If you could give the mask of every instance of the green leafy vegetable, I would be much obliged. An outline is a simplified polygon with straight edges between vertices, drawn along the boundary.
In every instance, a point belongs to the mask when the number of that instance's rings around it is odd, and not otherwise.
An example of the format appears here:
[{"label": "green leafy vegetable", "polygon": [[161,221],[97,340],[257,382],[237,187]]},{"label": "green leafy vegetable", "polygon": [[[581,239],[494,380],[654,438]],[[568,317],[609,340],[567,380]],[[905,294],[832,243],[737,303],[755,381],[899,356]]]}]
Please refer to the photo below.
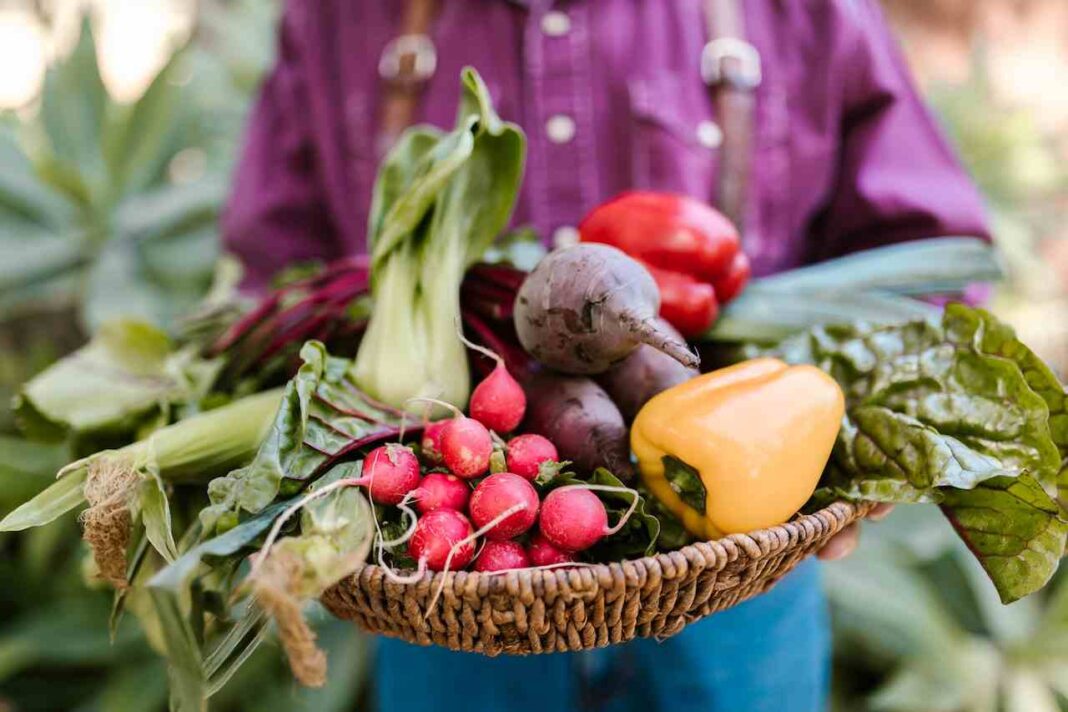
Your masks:
[{"label": "green leafy vegetable", "polygon": [[1016,338],[1011,329],[986,312],[957,304],[947,307],[940,326],[926,320],[886,326],[831,326],[818,328],[780,344],[775,353],[790,361],[815,363],[837,380],[847,395],[847,413],[817,498],[839,497],[889,502],[938,502],[985,569],[1006,603],[1041,588],[1056,570],[1065,551],[1068,516],[1054,498],[1064,478],[1064,390],[1050,371]]},{"label": "green leafy vegetable", "polygon": [[403,422],[410,427],[417,423],[397,411],[373,402],[352,383],[349,375],[350,361],[330,356],[320,342],[307,342],[301,350],[303,364],[284,390],[281,406],[268,433],[254,459],[246,466],[211,482],[208,491],[212,504],[201,511],[200,518],[205,531],[212,532],[220,521],[233,521],[240,512],[258,513],[278,497],[283,481],[294,483],[297,490],[303,482],[319,474],[339,458],[382,440],[398,436]]},{"label": "green leafy vegetable", "polygon": [[882,324],[937,318],[939,309],[912,296],[960,292],[970,284],[999,280],[1001,271],[995,252],[989,245],[979,239],[955,237],[932,240],[923,240],[872,249],[752,281],[741,296],[726,307],[705,340],[725,342],[775,342],[810,328],[860,322]]},{"label": "green leafy vegetable", "polygon": [[174,405],[197,402],[212,384],[218,363],[202,360],[191,348],[177,349],[166,334],[147,324],[133,321],[117,321],[104,324],[87,345],[50,367],[26,384],[16,400],[16,414],[25,430],[34,437],[56,439],[70,433],[80,436],[129,436],[144,428],[166,424]]},{"label": "green leafy vegetable", "polygon": [[401,408],[413,397],[436,397],[462,408],[470,391],[466,351],[457,334],[460,317],[459,289],[465,271],[481,257],[510,218],[522,177],[525,148],[524,135],[517,125],[501,121],[491,104],[489,93],[477,72],[469,68],[462,71],[461,100],[455,129],[446,135],[428,127],[408,131],[382,165],[373,193],[370,224],[374,310],[352,371],[358,384],[375,398]]}]

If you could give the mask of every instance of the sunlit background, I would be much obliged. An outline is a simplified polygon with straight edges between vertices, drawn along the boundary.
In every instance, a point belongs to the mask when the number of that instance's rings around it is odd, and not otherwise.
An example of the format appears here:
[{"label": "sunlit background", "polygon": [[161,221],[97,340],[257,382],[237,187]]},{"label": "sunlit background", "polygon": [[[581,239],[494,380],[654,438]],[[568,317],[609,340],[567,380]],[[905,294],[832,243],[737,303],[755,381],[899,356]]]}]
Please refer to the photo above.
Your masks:
[{"label": "sunlit background", "polygon": [[[0,398],[6,399],[18,383],[76,345],[103,319],[132,311],[165,326],[205,292],[218,254],[216,226],[249,100],[273,53],[274,1],[265,0],[9,0],[0,3]],[[989,199],[1009,277],[992,304],[1042,355],[1068,373],[1068,0],[884,0],[921,85]],[[936,512],[901,507],[888,523],[867,527],[861,553],[827,570],[839,659],[834,675],[839,710],[1054,712],[1068,710],[1068,583],[1063,579],[1049,594],[1003,608]],[[20,536],[0,535],[0,710],[157,710],[166,707],[163,665],[134,626],[124,627],[113,645],[106,632],[108,597],[84,583],[77,565],[83,554],[74,520]],[[366,643],[349,626],[323,619],[321,633],[331,656],[330,685],[314,695],[295,690],[275,650],[263,650],[212,704],[218,710],[355,710],[365,695]],[[0,416],[0,515],[47,483],[63,453],[18,440],[6,409]]]}]

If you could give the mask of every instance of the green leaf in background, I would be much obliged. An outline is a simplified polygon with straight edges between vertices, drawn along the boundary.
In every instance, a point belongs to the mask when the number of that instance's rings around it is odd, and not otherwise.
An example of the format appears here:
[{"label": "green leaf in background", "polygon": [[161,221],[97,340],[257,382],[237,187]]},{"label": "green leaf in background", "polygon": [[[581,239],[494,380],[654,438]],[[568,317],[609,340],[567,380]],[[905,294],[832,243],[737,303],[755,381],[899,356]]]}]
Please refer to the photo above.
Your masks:
[{"label": "green leaf in background", "polygon": [[726,307],[713,328],[704,338],[712,341],[773,343],[813,327],[863,322],[884,324],[938,318],[939,308],[910,297],[962,291],[969,284],[998,280],[1002,273],[993,248],[977,238],[956,237],[917,241],[872,249],[751,282],[740,296]]},{"label": "green leaf in background", "polygon": [[211,375],[197,368],[197,359],[190,351],[175,352],[168,335],[145,323],[121,321],[106,324],[89,343],[77,352],[53,365],[26,384],[16,402],[16,414],[38,434],[48,436],[66,432],[82,435],[105,434],[130,434],[151,419],[167,413],[172,403],[196,398],[206,387],[196,379]]},{"label": "green leaf in background", "polygon": [[121,116],[109,122],[101,138],[103,156],[107,164],[115,196],[141,190],[161,176],[175,151],[174,142],[176,132],[180,127],[180,118],[184,109],[182,88],[174,81],[185,66],[186,54],[180,49],[173,53],[142,95],[132,106],[122,107]]},{"label": "green leaf in background", "polygon": [[[46,73],[41,103],[41,118],[55,161],[54,168],[88,177],[97,177],[103,175],[104,163],[100,148],[106,117],[108,97],[100,75],[96,57],[96,45],[88,16],[82,18],[80,38],[72,54],[50,67]],[[92,198],[87,189],[71,187],[67,192],[78,203],[88,203]]]}]

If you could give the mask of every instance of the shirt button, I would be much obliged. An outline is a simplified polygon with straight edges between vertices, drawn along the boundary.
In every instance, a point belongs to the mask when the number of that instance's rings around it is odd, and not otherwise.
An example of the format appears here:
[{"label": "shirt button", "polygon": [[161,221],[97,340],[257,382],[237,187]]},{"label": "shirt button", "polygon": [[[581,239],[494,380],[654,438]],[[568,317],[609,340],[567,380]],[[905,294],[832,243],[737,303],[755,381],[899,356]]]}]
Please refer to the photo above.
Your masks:
[{"label": "shirt button", "polygon": [[576,126],[574,120],[569,116],[562,114],[557,114],[548,119],[545,126],[547,135],[550,141],[557,144],[565,144],[572,140],[576,131]]},{"label": "shirt button", "polygon": [[580,239],[579,231],[574,226],[561,226],[554,231],[552,237],[552,243],[554,249],[572,246],[578,243]]},{"label": "shirt button", "polygon": [[697,127],[696,134],[699,143],[704,147],[710,149],[718,148],[723,143],[723,133],[720,127],[713,121],[706,120],[700,122]]},{"label": "shirt button", "polygon": [[565,13],[558,11],[549,11],[542,17],[541,24],[542,33],[550,37],[561,37],[565,35],[570,31],[571,25],[570,18]]}]

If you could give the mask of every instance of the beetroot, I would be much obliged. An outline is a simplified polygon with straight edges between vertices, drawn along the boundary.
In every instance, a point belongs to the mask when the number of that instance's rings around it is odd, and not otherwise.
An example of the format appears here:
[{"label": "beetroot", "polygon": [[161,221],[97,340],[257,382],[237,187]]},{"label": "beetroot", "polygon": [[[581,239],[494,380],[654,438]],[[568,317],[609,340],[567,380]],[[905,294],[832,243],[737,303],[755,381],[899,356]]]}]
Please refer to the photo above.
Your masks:
[{"label": "beetroot", "polygon": [[474,561],[473,570],[481,572],[488,572],[527,568],[530,564],[530,560],[523,546],[513,541],[488,541]]},{"label": "beetroot", "polygon": [[[476,544],[474,540],[469,541],[462,545],[456,546],[474,533],[471,524],[463,514],[450,509],[437,509],[422,516],[417,523],[414,532],[408,542],[408,552],[411,557],[424,564],[430,571],[444,571],[447,561],[450,570],[462,569],[469,564],[475,553]],[[454,552],[449,560],[450,550]]]},{"label": "beetroot", "polygon": [[[699,375],[698,369],[682,365],[678,361],[648,345],[642,344],[622,362],[614,366],[596,379],[611,398],[627,421],[633,420],[643,405],[655,395]],[[682,339],[681,335],[666,321],[658,319],[660,327]]]},{"label": "beetroot", "polygon": [[559,549],[547,540],[542,533],[538,532],[534,536],[528,546],[527,550],[531,563],[535,566],[547,566],[574,562],[576,560],[573,554]]},{"label": "beetroot", "polygon": [[418,487],[413,492],[416,508],[420,513],[425,514],[438,508],[446,508],[461,512],[465,511],[471,492],[471,488],[465,481],[450,474],[432,472],[424,477]]},{"label": "beetroot", "polygon": [[472,479],[482,475],[488,470],[494,444],[486,427],[476,420],[461,415],[451,419],[441,432],[440,445],[443,462],[452,473],[465,479]]},{"label": "beetroot", "polygon": [[603,465],[624,481],[633,477],[628,430],[619,410],[603,389],[589,378],[540,374],[527,383],[528,409],[524,430],[545,436],[555,445],[561,459],[572,462],[579,471],[592,471]]},{"label": "beetroot", "polygon": [[392,443],[373,449],[364,459],[362,475],[355,483],[366,487],[371,498],[376,503],[391,505],[398,505],[407,494],[418,486],[420,481],[420,472],[418,460],[410,448]]},{"label": "beetroot", "polygon": [[[539,506],[538,494],[532,485],[524,478],[512,473],[504,472],[491,475],[483,480],[475,489],[471,497],[468,508],[475,525],[480,529],[492,526],[484,534],[488,540],[495,541],[510,539],[523,533],[532,527],[537,519]],[[491,522],[501,516],[514,507],[516,510],[491,526]]]},{"label": "beetroot", "polygon": [[624,359],[642,342],[671,356],[687,367],[696,367],[700,361],[684,342],[660,328],[656,320],[660,305],[659,291],[653,278],[643,266],[616,248],[601,244],[582,243],[556,250],[545,257],[526,278],[518,293],[513,317],[520,342],[533,357],[550,368],[566,373],[584,375],[602,373]]},{"label": "beetroot", "polygon": [[600,499],[589,490],[578,487],[565,487],[551,491],[542,503],[539,525],[540,531],[548,542],[559,549],[568,552],[578,552],[589,548],[602,539],[609,530],[606,510]]},{"label": "beetroot", "polygon": [[557,462],[559,458],[557,450],[551,441],[540,435],[531,433],[518,436],[510,440],[507,444],[506,463],[509,471],[533,482],[539,473],[540,465],[545,462]]}]

